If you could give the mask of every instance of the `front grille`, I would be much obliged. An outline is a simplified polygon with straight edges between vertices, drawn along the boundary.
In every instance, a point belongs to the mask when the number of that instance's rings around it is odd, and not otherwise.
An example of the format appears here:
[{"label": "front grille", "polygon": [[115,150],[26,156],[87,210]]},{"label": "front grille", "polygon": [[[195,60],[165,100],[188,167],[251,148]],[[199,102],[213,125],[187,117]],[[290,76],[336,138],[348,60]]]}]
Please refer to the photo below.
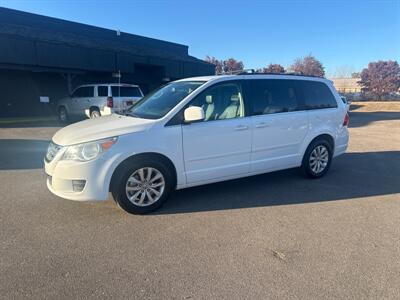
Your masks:
[{"label": "front grille", "polygon": [[49,143],[51,144],[49,144],[45,158],[45,159],[47,162],[51,162],[60,150],[61,148],[62,147],[52,142]]}]

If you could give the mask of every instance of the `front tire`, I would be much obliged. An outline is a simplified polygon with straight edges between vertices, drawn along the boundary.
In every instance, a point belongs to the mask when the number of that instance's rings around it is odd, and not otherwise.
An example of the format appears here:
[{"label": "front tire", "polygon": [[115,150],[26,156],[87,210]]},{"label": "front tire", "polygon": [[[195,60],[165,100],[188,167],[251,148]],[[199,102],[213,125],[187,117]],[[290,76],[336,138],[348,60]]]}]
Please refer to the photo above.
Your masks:
[{"label": "front tire", "polygon": [[314,178],[319,178],[325,175],[328,171],[330,167],[333,155],[332,146],[327,140],[321,138],[314,141],[309,145],[304,155],[301,168],[303,172],[307,177]]},{"label": "front tire", "polygon": [[121,208],[129,213],[138,214],[144,214],[155,210],[162,206],[167,199],[173,188],[173,176],[167,166],[161,161],[155,160],[143,159],[136,161],[132,159],[122,164],[116,171],[114,182],[112,183],[111,190],[114,199]]},{"label": "front tire", "polygon": [[67,123],[69,119],[68,114],[65,107],[63,106],[61,107],[60,107],[58,111],[58,115],[59,121],[63,123]]}]

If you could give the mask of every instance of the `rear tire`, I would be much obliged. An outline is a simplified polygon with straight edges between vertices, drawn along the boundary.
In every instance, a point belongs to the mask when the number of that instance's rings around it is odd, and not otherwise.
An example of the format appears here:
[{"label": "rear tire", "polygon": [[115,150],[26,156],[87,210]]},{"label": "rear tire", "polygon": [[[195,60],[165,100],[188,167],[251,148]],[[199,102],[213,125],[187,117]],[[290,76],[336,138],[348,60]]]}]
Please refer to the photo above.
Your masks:
[{"label": "rear tire", "polygon": [[330,167],[332,159],[333,153],[332,146],[325,138],[321,138],[312,142],[308,147],[304,155],[301,168],[303,172],[307,177],[312,178],[319,178],[325,175],[328,171]]},{"label": "rear tire", "polygon": [[139,214],[144,214],[155,210],[162,206],[169,196],[174,187],[174,178],[171,170],[162,161],[156,160],[152,160],[144,158],[139,160],[130,159],[119,166],[115,172],[111,186],[111,193],[114,199],[120,207],[128,213]]},{"label": "rear tire", "polygon": [[68,114],[65,107],[63,106],[61,107],[60,107],[58,111],[58,115],[59,121],[63,123],[67,123],[69,120]]},{"label": "rear tire", "polygon": [[101,115],[99,109],[95,108],[93,109],[91,109],[90,112],[90,118],[92,119],[101,117]]}]

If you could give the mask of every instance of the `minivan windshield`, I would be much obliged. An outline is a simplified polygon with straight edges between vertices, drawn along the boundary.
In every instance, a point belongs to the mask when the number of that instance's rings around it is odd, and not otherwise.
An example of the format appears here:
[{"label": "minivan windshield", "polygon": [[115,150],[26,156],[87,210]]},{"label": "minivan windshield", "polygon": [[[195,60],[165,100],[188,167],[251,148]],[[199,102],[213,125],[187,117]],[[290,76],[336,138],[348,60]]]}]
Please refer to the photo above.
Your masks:
[{"label": "minivan windshield", "polygon": [[127,113],[127,115],[140,118],[149,119],[158,119],[164,116],[181,101],[190,94],[206,82],[202,81],[181,81],[179,82],[174,82],[166,85],[152,92],[144,97],[130,108]]}]

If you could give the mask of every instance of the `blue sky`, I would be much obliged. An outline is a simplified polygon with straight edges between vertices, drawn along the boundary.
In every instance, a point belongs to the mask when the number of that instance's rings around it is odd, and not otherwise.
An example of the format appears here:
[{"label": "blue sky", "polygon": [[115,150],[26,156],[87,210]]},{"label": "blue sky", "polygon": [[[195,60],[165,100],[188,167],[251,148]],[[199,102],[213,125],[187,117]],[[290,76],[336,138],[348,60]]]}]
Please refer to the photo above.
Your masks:
[{"label": "blue sky", "polygon": [[392,59],[400,62],[400,0],[364,1],[339,0],[301,1],[271,1],[233,0],[229,1],[217,0],[212,1],[148,0],[133,1],[89,0],[84,1],[72,0],[31,0],[27,1],[15,0],[0,0],[0,6],[12,8],[45,15],[84,23],[189,45],[190,54],[202,59],[208,54],[222,59],[233,57],[243,61],[246,68],[262,67],[272,62],[288,66],[297,57],[311,53],[324,63],[328,77],[344,71],[357,71],[364,67],[371,61]]}]

